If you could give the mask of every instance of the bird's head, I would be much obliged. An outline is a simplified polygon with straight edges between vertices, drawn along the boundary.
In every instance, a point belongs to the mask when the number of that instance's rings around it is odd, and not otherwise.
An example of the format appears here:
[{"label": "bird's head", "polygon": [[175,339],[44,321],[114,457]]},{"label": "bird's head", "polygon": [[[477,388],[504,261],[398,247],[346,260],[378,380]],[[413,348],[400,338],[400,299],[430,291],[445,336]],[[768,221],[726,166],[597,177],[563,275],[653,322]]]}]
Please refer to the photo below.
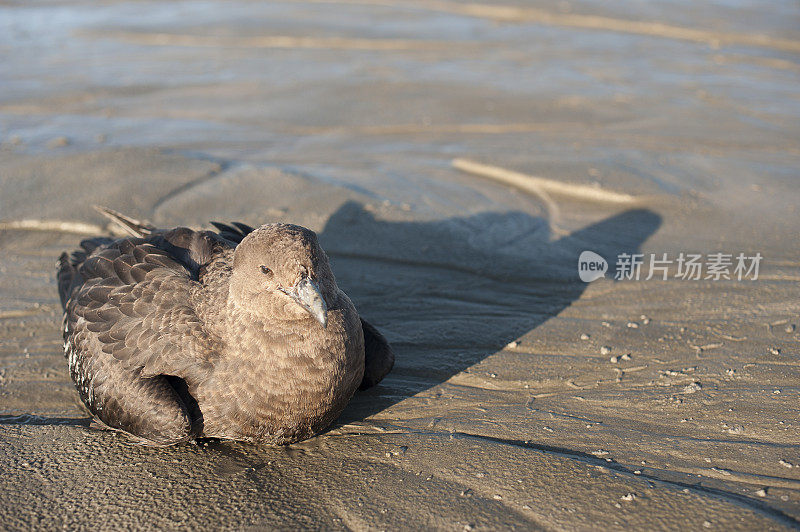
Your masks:
[{"label": "bird's head", "polygon": [[260,316],[272,319],[289,320],[314,319],[326,328],[328,304],[334,300],[337,288],[327,256],[319,245],[316,234],[312,231],[300,226],[288,224],[266,224],[247,235],[235,249],[230,288],[230,295],[238,307]]}]

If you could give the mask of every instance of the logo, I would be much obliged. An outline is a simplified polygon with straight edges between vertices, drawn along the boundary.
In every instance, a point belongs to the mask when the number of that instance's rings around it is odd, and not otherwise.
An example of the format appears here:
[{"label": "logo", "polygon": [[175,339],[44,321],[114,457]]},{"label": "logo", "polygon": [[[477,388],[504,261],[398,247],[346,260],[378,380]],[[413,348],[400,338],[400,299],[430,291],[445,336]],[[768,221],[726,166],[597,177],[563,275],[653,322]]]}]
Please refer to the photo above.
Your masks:
[{"label": "logo", "polygon": [[580,279],[584,282],[589,283],[603,277],[608,269],[608,263],[603,257],[592,251],[586,250],[581,253],[578,260],[578,272]]},{"label": "logo", "polygon": [[[675,279],[699,281],[744,280],[756,281],[759,276],[759,268],[763,257],[759,251],[754,254],[713,252],[706,254],[680,252],[673,260],[668,253],[624,253],[617,254],[613,279],[619,281],[633,280],[637,281],[654,279],[661,280]],[[578,275],[583,282],[589,283],[603,277],[608,270],[608,263],[603,257],[593,251],[585,250],[580,255],[578,261]]]}]

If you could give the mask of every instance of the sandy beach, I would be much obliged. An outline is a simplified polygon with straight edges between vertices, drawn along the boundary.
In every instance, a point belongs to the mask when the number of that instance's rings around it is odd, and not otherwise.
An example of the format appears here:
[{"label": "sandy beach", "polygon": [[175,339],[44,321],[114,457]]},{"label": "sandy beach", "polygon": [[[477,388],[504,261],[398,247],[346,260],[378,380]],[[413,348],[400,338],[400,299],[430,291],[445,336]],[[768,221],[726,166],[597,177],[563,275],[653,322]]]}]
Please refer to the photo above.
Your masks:
[{"label": "sandy beach", "polygon": [[[443,530],[783,530],[800,528],[800,97],[800,7],[794,2],[601,2],[357,0],[138,2],[0,2],[0,316],[0,528],[11,530],[261,530],[266,529]],[[378,387],[357,394],[330,431],[302,443],[279,448],[209,440],[164,449],[135,446],[119,435],[90,429],[63,356],[54,261],[86,236],[109,232],[94,203],[164,226],[208,227],[208,221],[291,222],[316,230],[342,288],[395,347],[396,367]],[[605,277],[586,284],[578,277],[578,256],[589,249],[610,263]],[[617,259],[641,254],[641,277],[614,279]],[[697,281],[680,275],[679,255],[701,255],[705,268]],[[762,257],[757,271],[738,279],[734,269],[738,255]],[[707,263],[718,253],[731,257],[727,275],[714,276]],[[649,259],[665,256],[670,264],[649,279]]]}]

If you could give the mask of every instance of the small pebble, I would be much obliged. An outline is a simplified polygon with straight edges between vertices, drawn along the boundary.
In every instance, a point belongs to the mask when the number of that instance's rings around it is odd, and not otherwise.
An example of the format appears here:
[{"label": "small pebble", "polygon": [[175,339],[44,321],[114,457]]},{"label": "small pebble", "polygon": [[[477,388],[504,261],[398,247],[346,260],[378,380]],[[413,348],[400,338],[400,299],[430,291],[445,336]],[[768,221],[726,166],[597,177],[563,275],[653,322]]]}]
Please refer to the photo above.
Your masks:
[{"label": "small pebble", "polygon": [[630,354],[624,354],[621,356],[621,360],[627,360],[625,361],[631,360],[631,358]]},{"label": "small pebble", "polygon": [[626,501],[632,501],[636,499],[636,495],[633,493],[628,493],[620,498],[623,500]]},{"label": "small pebble", "polygon": [[583,340],[588,340],[590,337],[590,335],[585,333],[583,333],[580,335],[580,339]]},{"label": "small pebble", "polygon": [[513,341],[507,344],[507,346],[508,348],[513,349],[519,346],[517,341]]},{"label": "small pebble", "polygon": [[390,455],[396,456],[404,454],[408,451],[408,447],[406,446],[400,446],[387,453],[388,454],[392,454]]},{"label": "small pebble", "polygon": [[769,350],[770,354],[776,355],[780,355],[781,354],[781,350],[779,348],[775,347],[770,347]]},{"label": "small pebble", "polygon": [[617,363],[619,359],[617,356],[613,356],[609,359],[611,363]]},{"label": "small pebble", "polygon": [[795,330],[795,325],[793,324],[789,324],[784,329],[786,333],[793,333]]},{"label": "small pebble", "polygon": [[781,459],[782,460],[779,460],[780,465],[781,465],[787,468],[793,468],[794,466],[792,463]]},{"label": "small pebble", "polygon": [[755,494],[760,497],[766,497],[767,493],[765,489],[764,490],[763,488],[756,491]]},{"label": "small pebble", "polygon": [[602,355],[606,355],[610,353],[611,352],[611,348],[607,346],[602,346],[600,350],[600,352]]},{"label": "small pebble", "polygon": [[635,329],[639,327],[639,326],[637,323],[633,322],[628,322],[627,325],[628,328],[632,328]]},{"label": "small pebble", "polygon": [[687,394],[691,394],[696,392],[702,389],[702,385],[698,382],[694,382],[684,387],[683,392],[683,393]]}]

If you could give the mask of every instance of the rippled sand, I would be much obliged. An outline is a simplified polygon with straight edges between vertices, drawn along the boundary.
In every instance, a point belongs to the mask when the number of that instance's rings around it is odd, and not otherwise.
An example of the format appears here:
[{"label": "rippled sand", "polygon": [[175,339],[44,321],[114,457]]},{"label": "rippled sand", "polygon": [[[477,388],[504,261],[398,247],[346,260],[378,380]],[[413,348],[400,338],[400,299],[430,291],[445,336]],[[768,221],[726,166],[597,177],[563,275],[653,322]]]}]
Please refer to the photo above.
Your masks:
[{"label": "rippled sand", "polygon": [[[367,1],[211,2],[4,3],[0,8],[0,462],[3,473],[0,520],[7,529],[226,528],[481,529],[706,528],[722,530],[797,528],[800,517],[800,257],[797,249],[800,152],[800,10],[793,2],[718,4],[561,2],[478,3]],[[135,447],[117,435],[90,430],[62,357],[54,263],[59,253],[106,226],[92,206],[97,203],[164,225],[202,226],[210,220],[291,221],[318,230],[340,284],[365,316],[384,331],[398,353],[395,369],[378,388],[358,394],[330,432],[298,445],[273,448],[212,441],[168,449]],[[759,280],[578,281],[577,256],[586,249],[612,260],[621,253],[762,253]]]}]

